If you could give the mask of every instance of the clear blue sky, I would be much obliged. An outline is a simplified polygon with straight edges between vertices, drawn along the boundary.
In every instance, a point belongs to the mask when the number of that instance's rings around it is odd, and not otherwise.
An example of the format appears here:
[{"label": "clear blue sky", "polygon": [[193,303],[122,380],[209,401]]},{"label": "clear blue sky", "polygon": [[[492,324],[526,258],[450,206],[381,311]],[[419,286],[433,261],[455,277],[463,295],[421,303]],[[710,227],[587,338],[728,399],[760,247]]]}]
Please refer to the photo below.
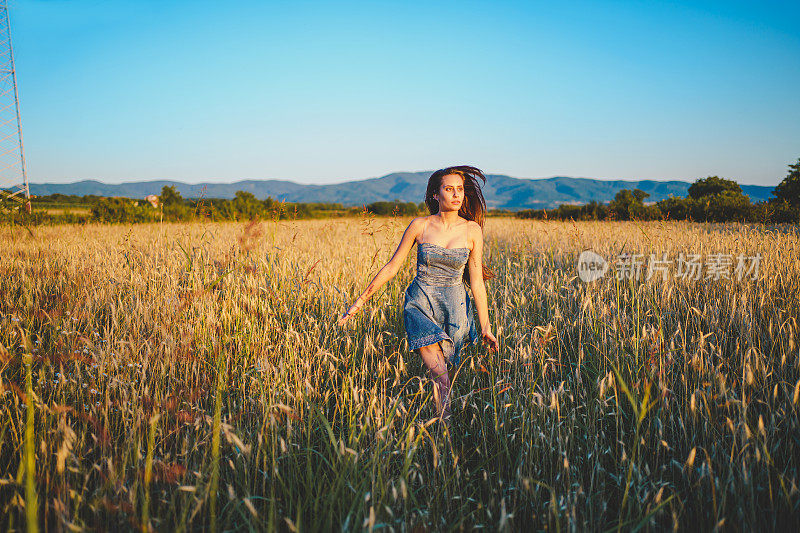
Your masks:
[{"label": "clear blue sky", "polygon": [[694,179],[712,174],[751,184],[777,185],[800,153],[800,2],[617,2],[391,1],[354,2],[9,0],[29,178],[33,182],[65,182],[91,178],[111,182],[167,178],[190,182],[280,178],[306,183],[328,183],[379,176],[394,171],[430,170],[453,164],[473,164],[488,172],[530,178],[560,175],[622,179]]}]

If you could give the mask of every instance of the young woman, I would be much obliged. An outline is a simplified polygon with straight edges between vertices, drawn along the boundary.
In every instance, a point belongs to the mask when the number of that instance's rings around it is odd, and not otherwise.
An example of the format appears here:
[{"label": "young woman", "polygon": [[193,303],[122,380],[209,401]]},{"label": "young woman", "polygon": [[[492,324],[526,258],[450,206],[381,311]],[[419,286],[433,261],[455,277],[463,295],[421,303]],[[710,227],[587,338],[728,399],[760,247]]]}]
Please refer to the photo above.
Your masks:
[{"label": "young woman", "polygon": [[429,178],[425,201],[431,215],[417,218],[411,221],[390,261],[380,270],[369,285],[337,323],[341,326],[360,309],[372,295],[397,274],[413,245],[417,244],[417,275],[405,291],[404,322],[410,349],[419,352],[434,382],[434,394],[439,418],[449,423],[451,382],[446,362],[458,366],[465,341],[471,346],[477,339],[472,303],[464,284],[469,283],[477,309],[483,341],[496,353],[500,344],[491,331],[484,280],[495,276],[482,262],[485,202],[476,178],[486,179],[479,169],[469,166],[455,166],[436,171]]}]

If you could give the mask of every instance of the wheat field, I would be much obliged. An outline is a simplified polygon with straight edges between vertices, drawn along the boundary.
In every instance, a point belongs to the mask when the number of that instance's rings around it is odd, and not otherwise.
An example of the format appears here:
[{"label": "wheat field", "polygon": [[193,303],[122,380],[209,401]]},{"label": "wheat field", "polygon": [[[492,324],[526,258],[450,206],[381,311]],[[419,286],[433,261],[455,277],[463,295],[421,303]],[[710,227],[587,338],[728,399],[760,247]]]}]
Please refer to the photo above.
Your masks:
[{"label": "wheat field", "polygon": [[[800,366],[798,319],[800,304],[800,236],[791,228],[675,223],[598,222],[570,223],[489,218],[485,230],[485,260],[497,277],[487,282],[490,318],[502,348],[493,356],[482,346],[468,347],[453,384],[453,433],[450,439],[437,428],[431,385],[418,357],[408,351],[402,316],[403,291],[414,276],[415,250],[400,273],[344,328],[335,321],[390,257],[410,219],[360,217],[355,219],[212,224],[94,225],[0,230],[0,528],[11,531],[36,530],[367,530],[420,531],[484,528],[491,530],[796,530],[800,524]],[[621,254],[740,254],[761,257],[757,279],[616,278],[612,269],[600,280],[585,284],[577,276],[577,255],[588,248],[611,260]]]}]

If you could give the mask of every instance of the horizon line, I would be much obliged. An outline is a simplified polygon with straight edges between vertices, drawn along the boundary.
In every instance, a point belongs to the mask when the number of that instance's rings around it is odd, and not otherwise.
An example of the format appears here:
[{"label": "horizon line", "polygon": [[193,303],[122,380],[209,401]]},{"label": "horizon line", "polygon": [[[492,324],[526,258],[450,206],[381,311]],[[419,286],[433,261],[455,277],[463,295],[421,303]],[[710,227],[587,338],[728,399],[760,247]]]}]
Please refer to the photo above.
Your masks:
[{"label": "horizon line", "polygon": [[[214,181],[213,179],[204,181],[185,181],[178,179],[166,178],[143,179],[128,181],[110,182],[95,178],[86,178],[62,182],[36,181],[30,181],[29,185],[72,185],[84,182],[95,182],[107,185],[121,185],[143,183],[161,182],[165,181],[179,183],[186,185],[201,185],[205,184],[222,185],[233,185],[239,183],[252,181],[259,182],[272,181],[287,182],[305,186],[319,186],[342,185],[348,183],[365,181],[385,178],[393,174],[408,174],[431,173],[435,171],[422,170],[424,171],[396,171],[381,175],[364,178],[356,178],[342,181],[323,183],[307,183],[285,178],[245,178],[229,181]],[[527,178],[488,172],[483,175],[502,176],[520,180],[533,181],[546,180],[559,178],[580,179],[609,182],[640,182],[644,181],[668,183],[670,182],[693,183],[693,181],[675,178],[669,179],[647,178],[619,178],[597,177],[557,175],[545,177]],[[763,187],[774,187],[778,185],[769,185],[744,183],[733,180],[740,185]],[[695,181],[708,176],[701,178],[694,178]]]}]

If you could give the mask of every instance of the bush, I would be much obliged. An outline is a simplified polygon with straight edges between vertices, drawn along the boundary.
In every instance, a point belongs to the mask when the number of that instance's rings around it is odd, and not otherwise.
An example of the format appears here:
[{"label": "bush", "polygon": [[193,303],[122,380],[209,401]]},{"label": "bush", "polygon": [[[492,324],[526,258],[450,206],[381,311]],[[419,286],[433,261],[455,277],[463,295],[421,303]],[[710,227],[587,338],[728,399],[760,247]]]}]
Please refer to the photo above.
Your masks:
[{"label": "bush", "polygon": [[130,223],[154,221],[158,219],[157,211],[152,208],[149,204],[143,205],[137,205],[137,203],[127,198],[103,198],[95,203],[91,209],[91,214],[93,219],[101,222],[118,223]]},{"label": "bush", "polygon": [[706,204],[705,220],[709,221],[720,222],[734,221],[745,222],[752,219],[752,205],[748,197],[731,190],[727,190],[710,196]]},{"label": "bush", "polygon": [[392,202],[381,201],[372,203],[366,206],[367,210],[372,213],[378,215],[388,215],[413,216],[418,214],[419,212],[418,206],[412,202],[403,203],[397,200]]},{"label": "bush", "polygon": [[697,209],[696,202],[689,198],[672,197],[659,201],[656,205],[666,219],[673,220],[683,220],[690,219]]}]

